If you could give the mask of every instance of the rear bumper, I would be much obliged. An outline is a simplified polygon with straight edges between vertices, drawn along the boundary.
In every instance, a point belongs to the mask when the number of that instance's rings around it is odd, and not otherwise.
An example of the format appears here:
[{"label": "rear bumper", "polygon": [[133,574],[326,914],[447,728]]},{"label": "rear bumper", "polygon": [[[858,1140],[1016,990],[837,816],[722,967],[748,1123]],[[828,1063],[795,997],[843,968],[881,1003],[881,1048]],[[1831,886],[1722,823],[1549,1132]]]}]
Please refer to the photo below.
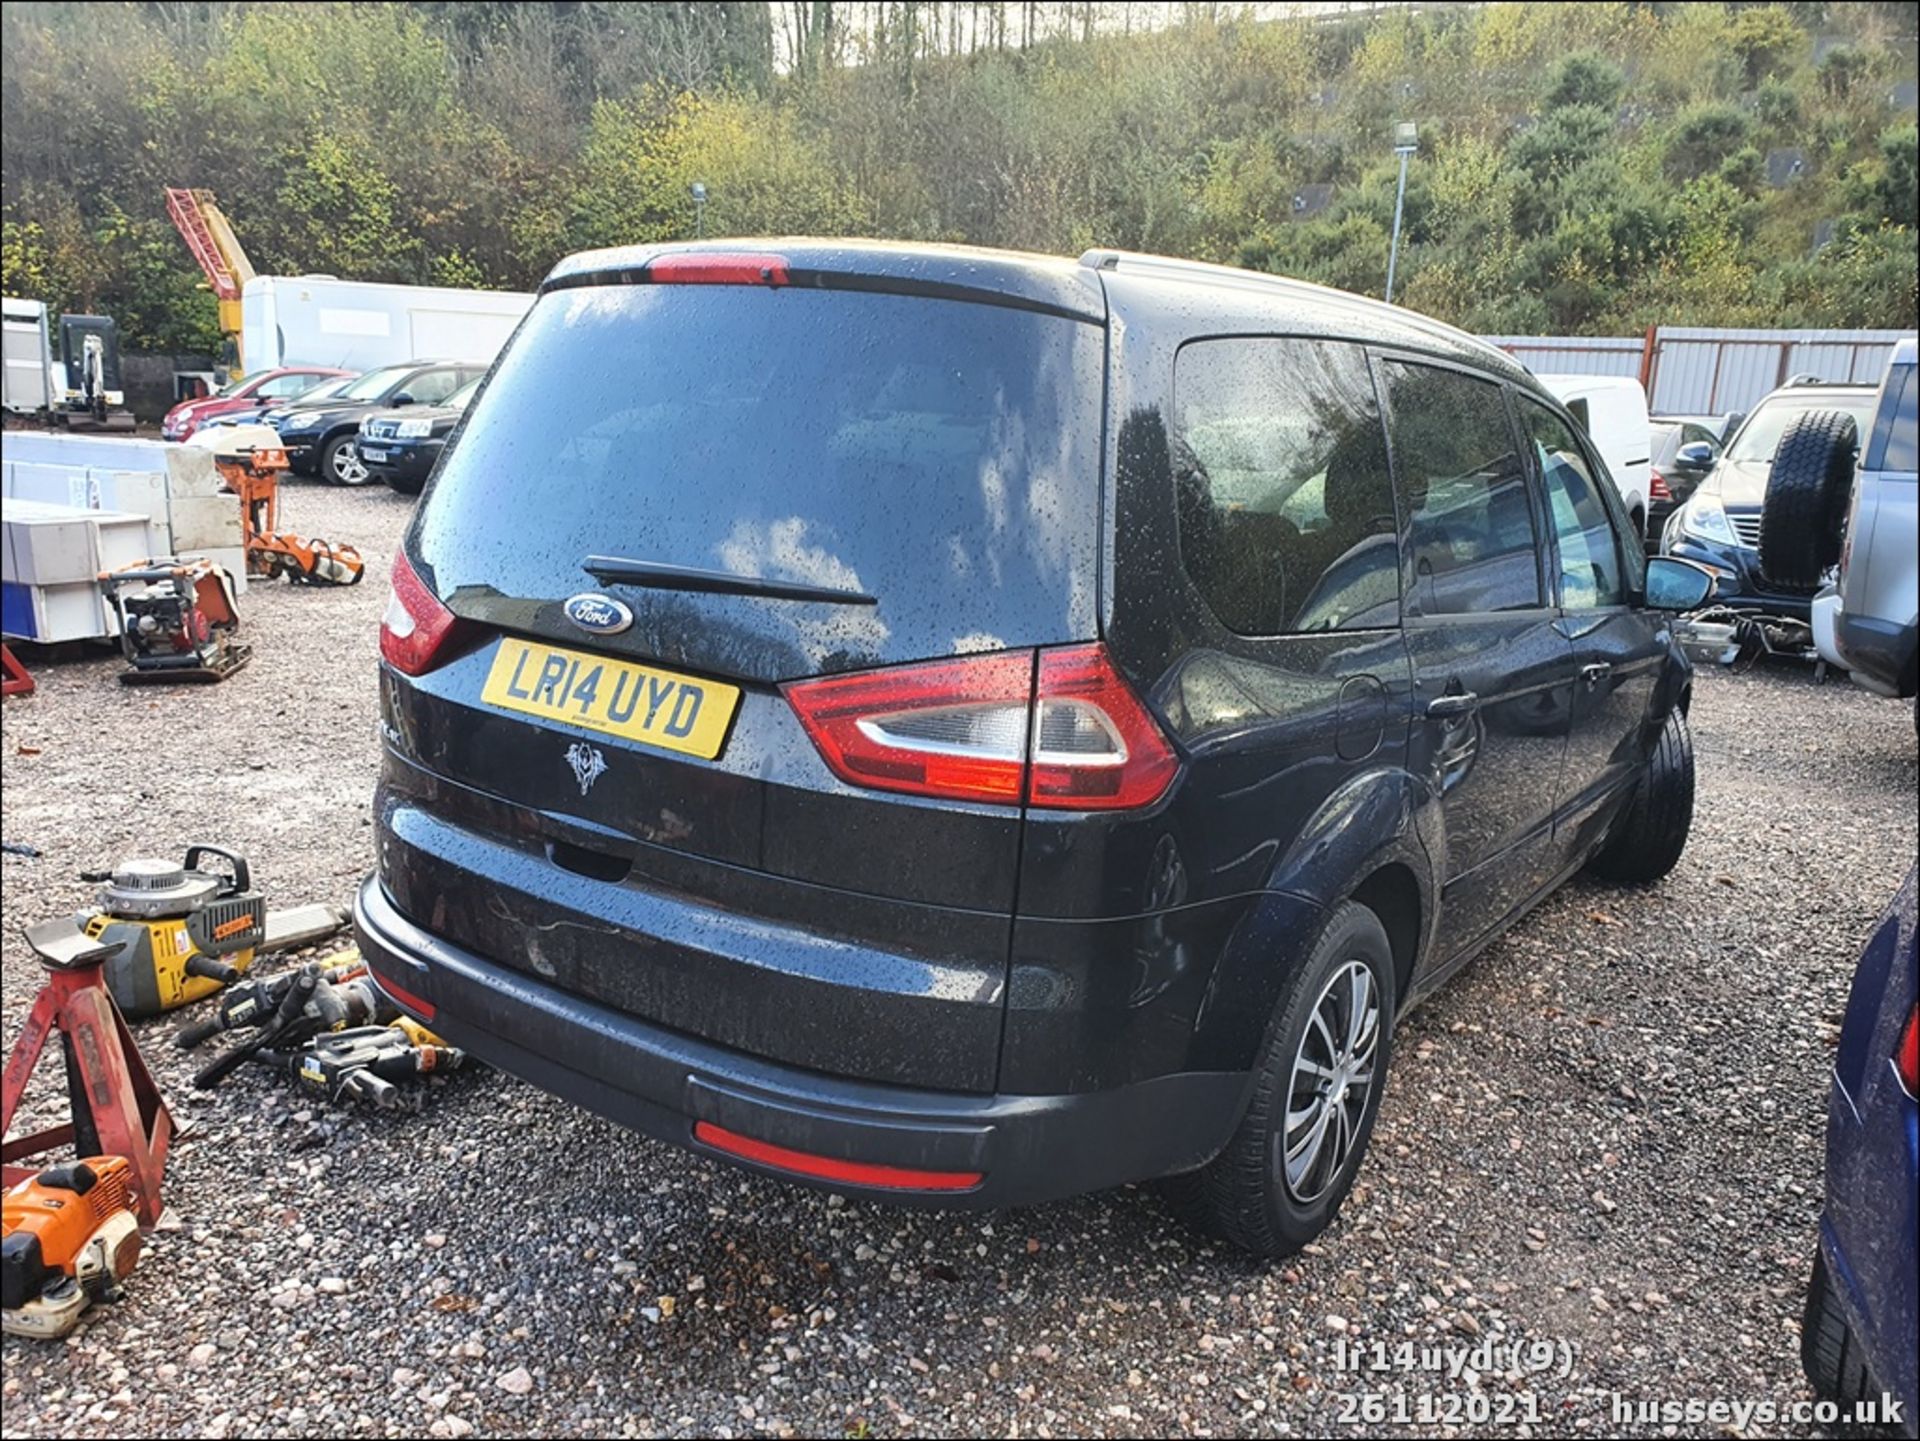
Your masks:
[{"label": "rear bumper", "polygon": [[[868,1198],[953,1208],[988,1209],[1052,1200],[1198,1167],[1219,1153],[1238,1121],[1247,1079],[1238,1073],[1188,1072],[1090,1093],[1047,1096],[944,1092],[852,1080],[771,1062],[658,1027],[448,944],[403,916],[371,876],[358,893],[354,915],[359,944],[376,978],[431,1006],[434,1031],[489,1063],[628,1128],[766,1174]],[[775,1147],[831,1160],[920,1171],[981,1174],[971,1189],[934,1191],[828,1182],[715,1149],[694,1136],[699,1122]]]},{"label": "rear bumper", "polygon": [[1837,655],[1856,681],[1877,692],[1891,696],[1912,695],[1916,678],[1916,628],[1872,617],[1851,615],[1841,607],[1835,612],[1833,643]]}]

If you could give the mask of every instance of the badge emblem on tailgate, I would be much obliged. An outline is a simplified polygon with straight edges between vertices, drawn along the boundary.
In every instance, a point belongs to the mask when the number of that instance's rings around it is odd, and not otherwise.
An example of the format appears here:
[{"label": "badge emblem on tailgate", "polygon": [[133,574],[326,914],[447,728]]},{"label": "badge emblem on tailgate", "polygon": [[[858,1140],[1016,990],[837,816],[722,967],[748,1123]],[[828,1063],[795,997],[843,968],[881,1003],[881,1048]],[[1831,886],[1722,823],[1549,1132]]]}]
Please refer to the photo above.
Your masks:
[{"label": "badge emblem on tailgate", "polygon": [[566,759],[579,785],[582,797],[586,796],[594,783],[607,769],[605,758],[600,750],[583,742],[576,742],[566,751]]},{"label": "badge emblem on tailgate", "polygon": [[590,633],[599,635],[616,634],[631,626],[634,618],[631,609],[623,603],[606,595],[594,593],[584,593],[573,596],[565,602],[563,609],[566,616],[573,624]]}]

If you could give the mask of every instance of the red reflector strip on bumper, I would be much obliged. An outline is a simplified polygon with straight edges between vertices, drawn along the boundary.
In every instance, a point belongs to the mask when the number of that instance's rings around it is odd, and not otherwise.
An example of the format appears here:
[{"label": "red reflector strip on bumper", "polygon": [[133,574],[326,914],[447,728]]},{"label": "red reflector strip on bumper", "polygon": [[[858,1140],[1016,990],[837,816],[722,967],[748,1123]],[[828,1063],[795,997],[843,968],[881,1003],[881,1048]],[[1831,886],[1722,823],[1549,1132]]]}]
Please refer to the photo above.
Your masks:
[{"label": "red reflector strip on bumper", "polygon": [[714,1149],[787,1172],[856,1185],[887,1189],[933,1191],[960,1191],[974,1188],[984,1179],[981,1172],[939,1172],[841,1160],[788,1149],[734,1133],[702,1120],[694,1125],[694,1138]]},{"label": "red reflector strip on bumper", "polygon": [[403,988],[387,977],[369,967],[369,971],[379,988],[398,1004],[422,1020],[431,1022],[435,1017],[436,1009],[434,1005]]}]

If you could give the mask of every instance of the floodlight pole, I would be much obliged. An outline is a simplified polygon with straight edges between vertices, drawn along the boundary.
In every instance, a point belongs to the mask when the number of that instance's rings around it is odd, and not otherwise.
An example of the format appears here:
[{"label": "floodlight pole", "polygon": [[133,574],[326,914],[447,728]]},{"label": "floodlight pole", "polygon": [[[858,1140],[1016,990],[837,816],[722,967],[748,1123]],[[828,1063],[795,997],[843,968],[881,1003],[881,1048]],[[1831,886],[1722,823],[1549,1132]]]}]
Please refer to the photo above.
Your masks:
[{"label": "floodlight pole", "polygon": [[1412,122],[1404,122],[1396,128],[1395,152],[1399,157],[1400,163],[1385,293],[1386,302],[1391,303],[1393,298],[1398,248],[1400,240],[1409,159],[1417,148],[1417,135]]}]

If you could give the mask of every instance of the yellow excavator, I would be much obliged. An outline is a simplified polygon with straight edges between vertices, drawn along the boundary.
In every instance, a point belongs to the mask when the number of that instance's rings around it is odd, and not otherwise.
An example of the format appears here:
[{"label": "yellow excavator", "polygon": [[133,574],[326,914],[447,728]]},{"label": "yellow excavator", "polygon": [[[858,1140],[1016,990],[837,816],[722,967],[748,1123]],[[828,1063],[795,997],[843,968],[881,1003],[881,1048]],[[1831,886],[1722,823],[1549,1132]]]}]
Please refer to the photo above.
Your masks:
[{"label": "yellow excavator", "polygon": [[242,346],[242,294],[245,284],[256,275],[252,265],[210,189],[167,188],[165,192],[168,213],[202,269],[218,301],[220,327],[227,339],[221,360],[232,377],[245,373]]}]

